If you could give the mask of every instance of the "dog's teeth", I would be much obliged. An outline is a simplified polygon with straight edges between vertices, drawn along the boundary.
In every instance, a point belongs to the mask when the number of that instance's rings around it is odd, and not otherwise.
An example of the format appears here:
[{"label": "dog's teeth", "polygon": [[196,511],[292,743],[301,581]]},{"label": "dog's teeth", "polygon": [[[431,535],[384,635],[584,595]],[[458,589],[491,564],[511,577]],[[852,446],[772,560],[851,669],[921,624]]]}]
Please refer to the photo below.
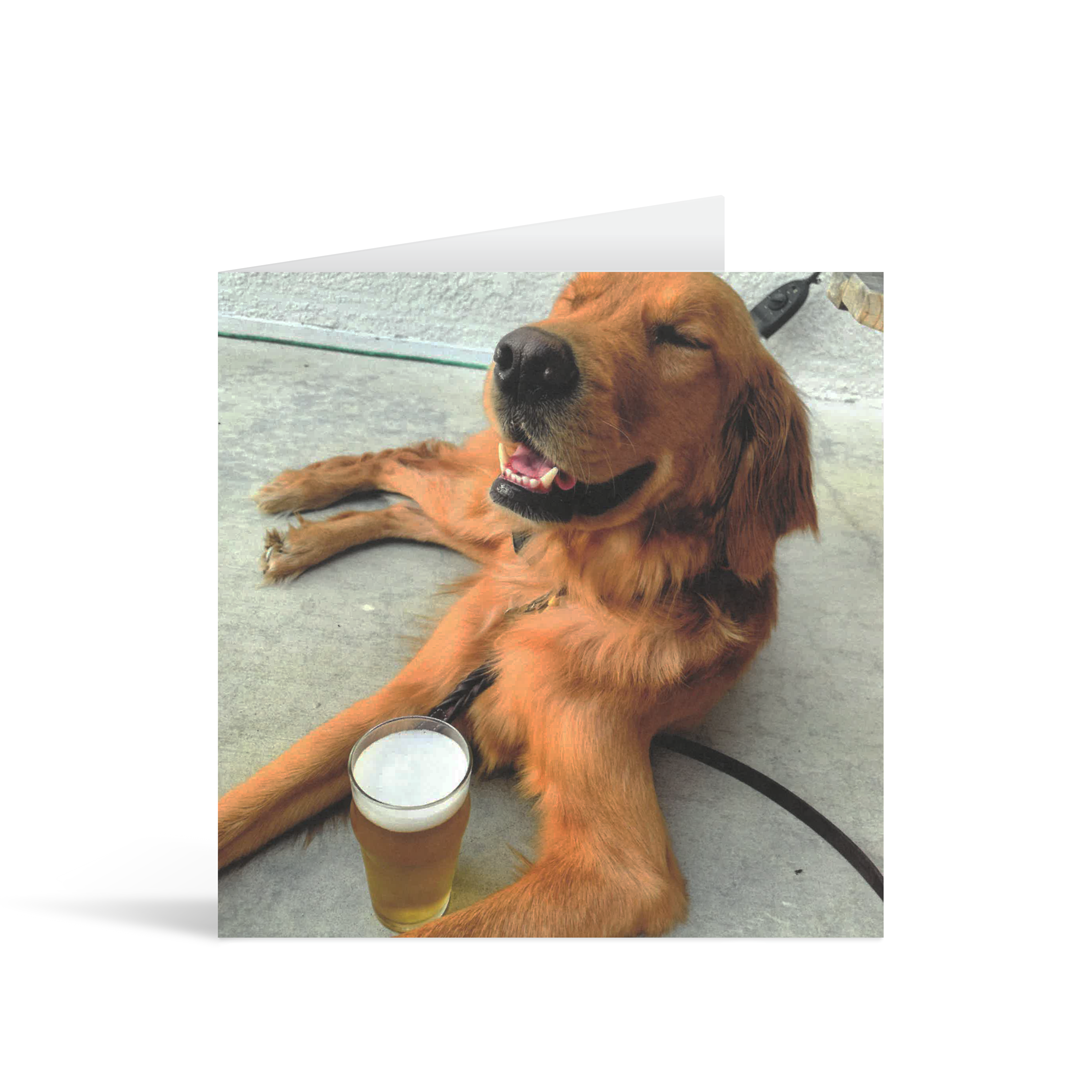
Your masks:
[{"label": "dog's teeth", "polygon": [[539,479],[539,483],[543,488],[545,490],[549,490],[559,471],[557,467],[553,467]]},{"label": "dog's teeth", "polygon": [[501,442],[498,445],[499,458],[501,470],[506,470],[507,466],[507,457],[506,452]]},{"label": "dog's teeth", "polygon": [[536,488],[539,483],[538,479],[534,478],[529,478],[528,483],[531,488]]}]

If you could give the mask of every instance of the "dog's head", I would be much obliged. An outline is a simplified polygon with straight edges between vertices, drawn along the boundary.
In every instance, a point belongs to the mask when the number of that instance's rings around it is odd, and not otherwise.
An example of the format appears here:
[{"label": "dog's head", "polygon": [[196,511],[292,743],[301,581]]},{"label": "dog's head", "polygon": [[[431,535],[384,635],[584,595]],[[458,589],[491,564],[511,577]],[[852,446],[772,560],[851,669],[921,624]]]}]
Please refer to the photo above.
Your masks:
[{"label": "dog's head", "polygon": [[558,297],[548,318],[510,332],[498,343],[485,387],[485,407],[501,440],[499,474],[490,488],[493,502],[532,522],[595,530],[642,520],[664,528],[708,535],[715,541],[716,553],[743,581],[758,582],[771,567],[776,540],[791,530],[816,527],[805,409],[780,366],[766,351],[742,300],[714,274],[645,274],[585,273],[577,275]]}]

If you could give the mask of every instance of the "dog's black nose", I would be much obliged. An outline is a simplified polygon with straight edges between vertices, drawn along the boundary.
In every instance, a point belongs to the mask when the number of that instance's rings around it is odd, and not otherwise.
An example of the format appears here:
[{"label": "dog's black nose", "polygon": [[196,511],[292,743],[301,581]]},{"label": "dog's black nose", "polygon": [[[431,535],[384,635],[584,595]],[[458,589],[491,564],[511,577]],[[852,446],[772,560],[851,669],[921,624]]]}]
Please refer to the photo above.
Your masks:
[{"label": "dog's black nose", "polygon": [[573,351],[568,342],[548,332],[532,327],[522,327],[504,336],[496,347],[494,355],[495,370],[494,377],[496,387],[507,396],[519,399],[553,399],[567,396],[577,383],[579,373]]}]

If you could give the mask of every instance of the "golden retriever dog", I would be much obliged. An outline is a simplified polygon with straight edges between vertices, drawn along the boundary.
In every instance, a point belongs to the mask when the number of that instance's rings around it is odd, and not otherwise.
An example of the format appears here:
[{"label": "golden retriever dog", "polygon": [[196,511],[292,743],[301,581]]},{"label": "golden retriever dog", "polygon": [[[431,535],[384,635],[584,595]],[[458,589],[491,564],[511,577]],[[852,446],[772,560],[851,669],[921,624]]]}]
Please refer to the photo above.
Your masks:
[{"label": "golden retriever dog", "polygon": [[524,794],[535,798],[540,820],[537,857],[511,886],[411,932],[417,936],[579,936],[660,934],[685,917],[688,896],[655,794],[648,750],[655,734],[694,727],[753,660],[773,629],[778,608],[773,549],[792,530],[817,529],[805,408],[780,366],[767,352],[741,299],[711,273],[581,273],[564,288],[546,319],[511,331],[498,344],[484,385],[484,407],[492,426],[458,447],[437,440],[401,449],[334,458],[280,474],[255,497],[264,512],[313,510],[362,491],[394,491],[413,501],[367,512],[348,512],[269,533],[262,568],[269,582],[291,578],[343,550],[387,537],[446,545],[480,564],[430,639],[386,688],[328,720],[219,801],[219,865],[226,866],[351,794],[346,769],[350,748],[370,727],[388,718],[427,713],[475,669],[488,664],[496,677],[457,721],[485,770],[516,765]]}]

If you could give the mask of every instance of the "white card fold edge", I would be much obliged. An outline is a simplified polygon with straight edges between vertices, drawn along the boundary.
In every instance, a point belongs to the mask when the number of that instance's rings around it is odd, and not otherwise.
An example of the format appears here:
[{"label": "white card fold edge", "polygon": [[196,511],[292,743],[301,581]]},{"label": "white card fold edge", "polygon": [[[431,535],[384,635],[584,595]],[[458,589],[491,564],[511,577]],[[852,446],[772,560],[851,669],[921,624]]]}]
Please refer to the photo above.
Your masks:
[{"label": "white card fold edge", "polygon": [[319,272],[362,271],[554,271],[572,264],[582,269],[625,271],[709,271],[718,273],[724,270],[724,197],[705,198],[397,245],[240,268],[249,271],[296,271]]}]

